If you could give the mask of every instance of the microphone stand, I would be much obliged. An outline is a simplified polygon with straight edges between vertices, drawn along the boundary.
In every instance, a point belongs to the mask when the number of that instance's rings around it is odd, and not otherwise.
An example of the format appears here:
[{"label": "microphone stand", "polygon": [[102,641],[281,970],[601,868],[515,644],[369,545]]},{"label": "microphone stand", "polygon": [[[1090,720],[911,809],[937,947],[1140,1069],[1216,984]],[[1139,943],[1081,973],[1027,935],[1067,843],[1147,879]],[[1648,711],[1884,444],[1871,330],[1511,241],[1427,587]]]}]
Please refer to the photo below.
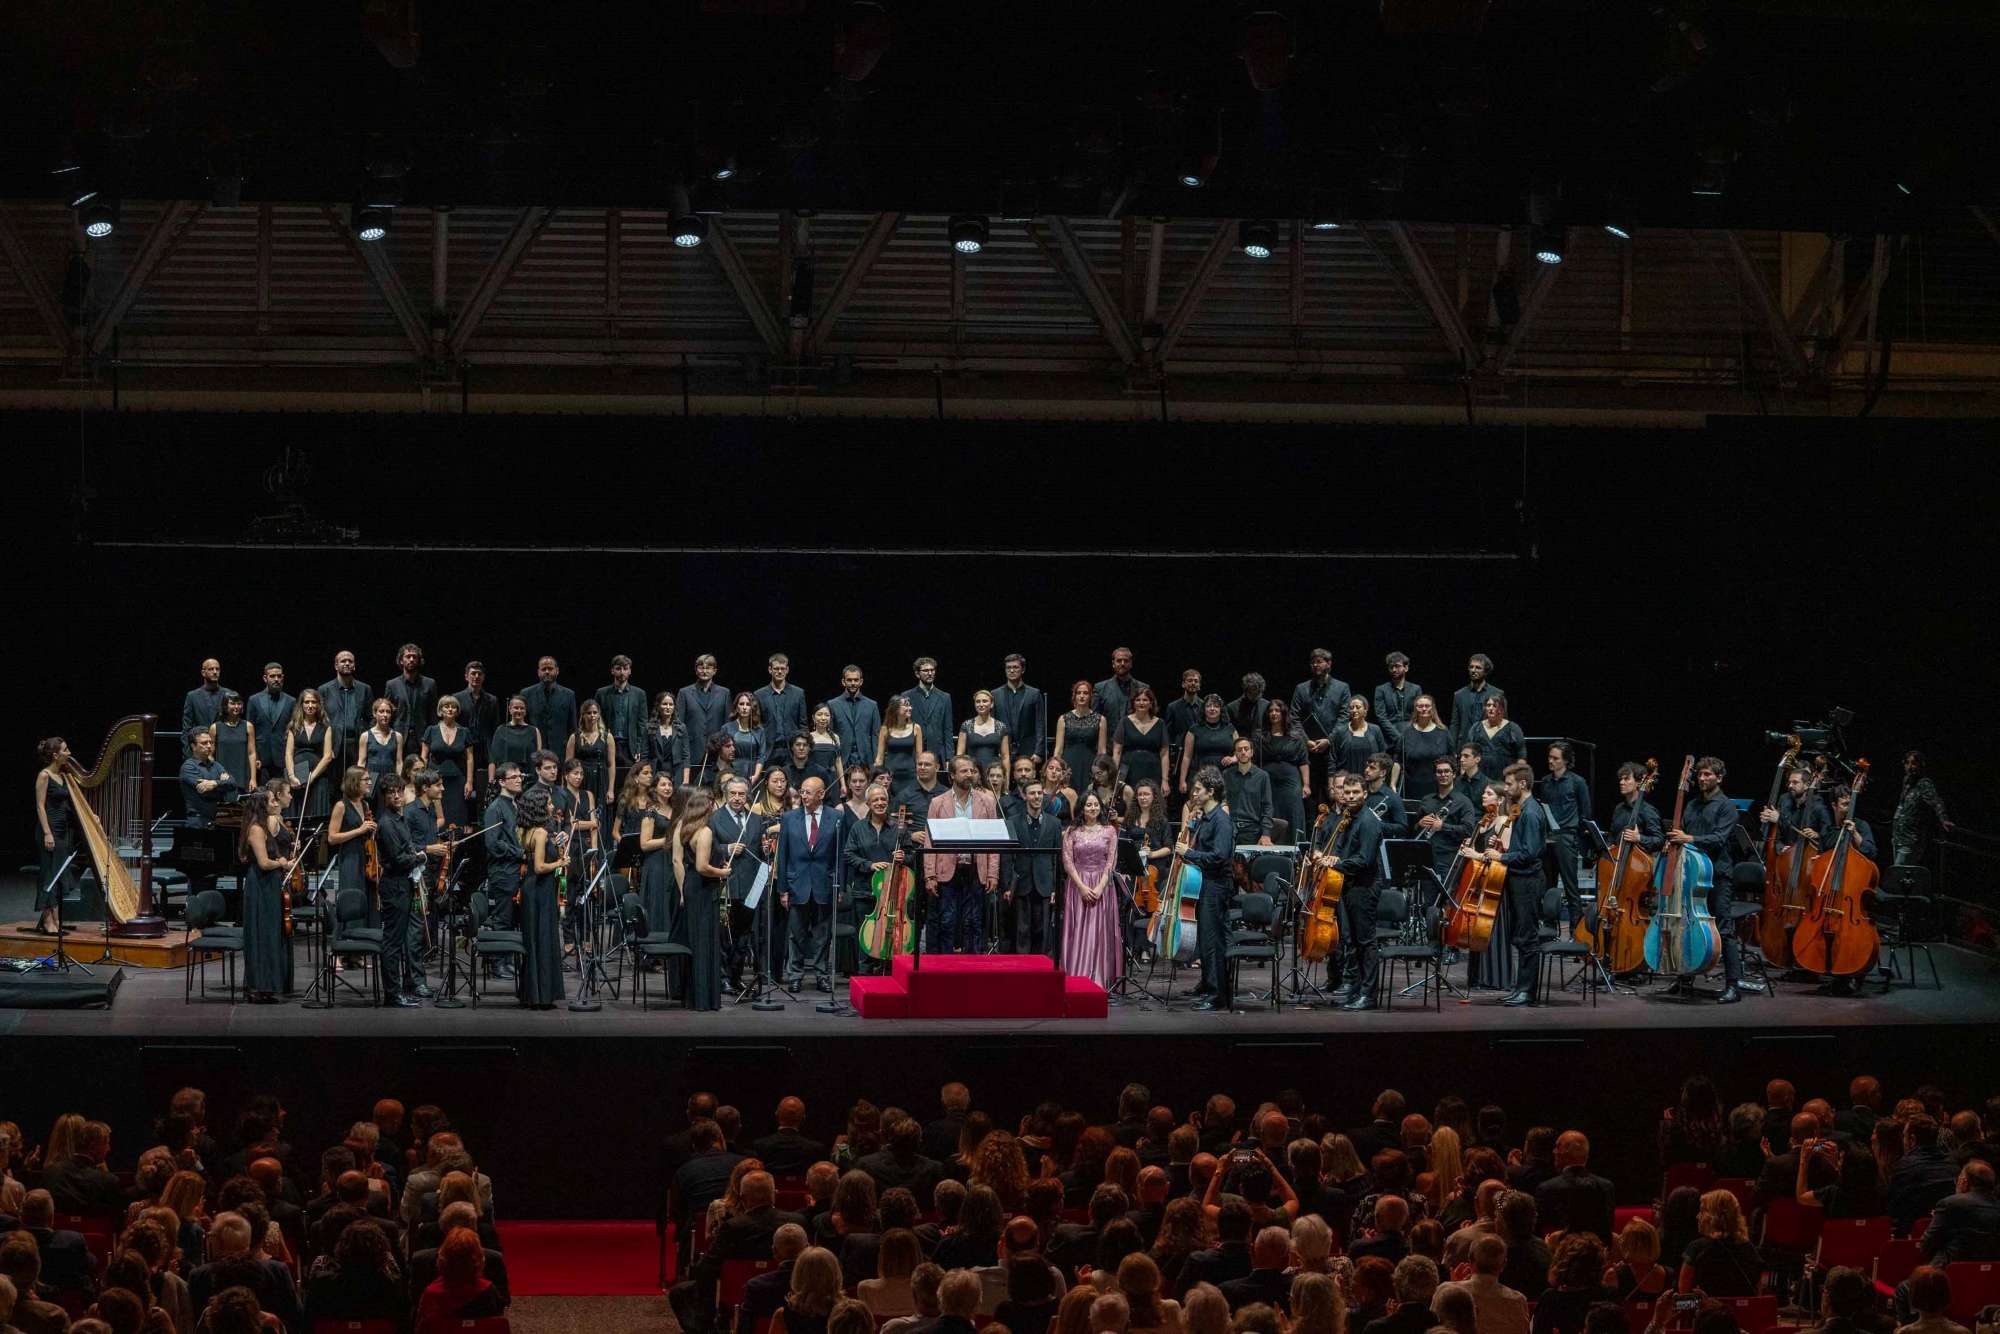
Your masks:
[{"label": "microphone stand", "polygon": [[609,985],[609,976],[603,966],[600,953],[592,947],[595,924],[593,903],[600,884],[606,876],[609,863],[599,849],[591,849],[598,858],[598,866],[576,907],[576,936],[580,981],[579,995],[567,1002],[567,1009],[574,1012],[597,1012],[603,1007],[597,997],[601,977],[604,985]]},{"label": "microphone stand", "polygon": [[317,949],[318,962],[314,969],[315,979],[300,1001],[303,1008],[326,1009],[333,1007],[333,990],[336,985],[347,985],[359,995],[359,989],[345,982],[333,968],[332,942],[333,930],[333,907],[325,902],[325,883],[338,867],[337,860],[330,860],[322,869],[308,896],[317,906],[317,942],[309,941],[309,958],[313,957],[313,949]]},{"label": "microphone stand", "polygon": [[[839,928],[842,903],[848,895],[846,850],[842,848],[836,867],[836,879],[828,941],[831,999],[827,1002],[814,1004],[815,1013],[842,1016],[855,1014],[842,987],[838,956],[840,944]],[[859,952],[858,928],[856,941],[857,957]]]},{"label": "microphone stand", "polygon": [[[465,1002],[457,996],[460,986],[458,972],[457,929],[461,914],[457,903],[459,879],[468,865],[468,859],[454,856],[450,873],[445,886],[445,923],[443,935],[444,973],[438,995],[433,1002],[433,1008],[465,1009]],[[474,839],[482,838],[484,833],[499,827],[502,822],[497,822],[456,839],[450,844],[453,849]],[[470,978],[464,983],[468,989],[474,984]]]},{"label": "microphone stand", "polygon": [[69,867],[79,854],[74,848],[55,873],[49,885],[44,886],[44,892],[52,893],[57,917],[56,943],[54,953],[36,962],[36,967],[43,970],[66,973],[73,967],[93,977],[93,970],[68,954],[65,944],[66,934],[66,916],[59,887]]},{"label": "microphone stand", "polygon": [[782,846],[781,832],[770,865],[771,870],[756,910],[762,917],[759,933],[762,938],[755,979],[738,994],[734,1004],[748,1003],[753,1011],[768,1012],[782,1010],[783,1002],[773,998],[780,994],[795,1003],[800,997],[778,983],[771,971],[772,932],[775,913],[774,905],[781,881],[779,862]]}]

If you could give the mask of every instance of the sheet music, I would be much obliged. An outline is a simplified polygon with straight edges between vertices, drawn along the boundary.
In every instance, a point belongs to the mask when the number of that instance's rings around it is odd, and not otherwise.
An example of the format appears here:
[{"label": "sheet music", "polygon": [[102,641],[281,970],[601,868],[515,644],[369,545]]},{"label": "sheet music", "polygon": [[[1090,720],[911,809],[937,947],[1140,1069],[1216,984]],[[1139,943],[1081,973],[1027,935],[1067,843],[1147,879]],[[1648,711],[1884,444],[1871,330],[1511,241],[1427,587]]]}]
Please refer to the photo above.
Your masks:
[{"label": "sheet music", "polygon": [[985,820],[979,819],[934,818],[928,821],[927,827],[933,846],[956,842],[979,841],[1008,841],[1012,836],[1005,821],[997,819]]},{"label": "sheet music", "polygon": [[754,912],[759,905],[766,887],[770,881],[771,865],[760,860],[758,870],[754,878],[753,883],[745,898],[745,909]]}]

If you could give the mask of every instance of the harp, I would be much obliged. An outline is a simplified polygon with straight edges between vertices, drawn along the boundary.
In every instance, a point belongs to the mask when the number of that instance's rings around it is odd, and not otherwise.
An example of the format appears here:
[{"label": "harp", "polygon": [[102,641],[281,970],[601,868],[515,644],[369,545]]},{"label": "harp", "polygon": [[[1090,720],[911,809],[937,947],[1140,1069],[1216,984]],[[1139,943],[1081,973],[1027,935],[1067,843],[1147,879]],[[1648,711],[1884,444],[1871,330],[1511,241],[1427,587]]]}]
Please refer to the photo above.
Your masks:
[{"label": "harp", "polygon": [[75,817],[106,900],[114,936],[164,936],[165,922],[154,910],[152,874],[152,798],[155,715],[147,714],[123,718],[112,727],[95,765],[86,770],[78,766],[71,785]]}]

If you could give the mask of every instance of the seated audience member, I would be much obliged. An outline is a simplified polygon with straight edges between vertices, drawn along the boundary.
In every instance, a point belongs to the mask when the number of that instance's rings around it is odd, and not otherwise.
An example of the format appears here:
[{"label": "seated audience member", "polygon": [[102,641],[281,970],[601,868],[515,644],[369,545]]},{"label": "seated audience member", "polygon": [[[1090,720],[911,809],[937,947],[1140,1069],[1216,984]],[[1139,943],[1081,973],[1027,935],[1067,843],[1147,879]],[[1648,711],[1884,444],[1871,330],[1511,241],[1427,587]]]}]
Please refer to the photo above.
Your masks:
[{"label": "seated audience member", "polygon": [[1490,1176],[1478,1184],[1473,1196],[1473,1212],[1471,1220],[1447,1235],[1444,1259],[1447,1269],[1455,1271],[1459,1265],[1469,1262],[1471,1246],[1481,1236],[1498,1234],[1497,1212],[1500,1199],[1510,1191],[1504,1180]]},{"label": "seated audience member", "polygon": [[[1181,1300],[1184,1323],[1188,1334],[1227,1334],[1231,1326],[1231,1317],[1226,1300],[1215,1286],[1204,1283],[1182,1293]],[[1067,1334],[1059,1327],[1057,1334]]]},{"label": "seated audience member", "polygon": [[1507,1168],[1506,1183],[1509,1187],[1532,1195],[1542,1183],[1554,1176],[1559,1169],[1554,1159],[1556,1132],[1553,1127],[1536,1126],[1527,1131],[1517,1160]]},{"label": "seated audience member", "polygon": [[125,1239],[126,1250],[145,1264],[148,1271],[148,1283],[156,1301],[171,1317],[178,1334],[191,1334],[196,1314],[186,1282],[176,1271],[179,1256],[165,1219],[142,1217],[128,1229]]},{"label": "seated audience member", "polygon": [[[406,1228],[413,1230],[422,1219],[425,1196],[437,1193],[443,1174],[452,1169],[446,1161],[466,1152],[463,1143],[457,1132],[441,1131],[431,1135],[425,1143],[426,1165],[412,1172],[405,1182],[401,1200],[397,1211]],[[491,1214],[494,1207],[493,1183],[486,1174],[473,1169],[478,1190],[477,1203],[483,1217]],[[705,1208],[706,1198],[700,1202]]]},{"label": "seated audience member", "polygon": [[[1001,1245],[1001,1264],[997,1266],[1001,1292],[996,1301],[990,1285],[982,1297],[982,1311],[989,1306],[996,1321],[1011,1330],[1044,1330],[1056,1315],[1063,1291],[1062,1276],[1039,1252],[1039,1233],[1032,1219],[1018,1215],[1008,1223]],[[990,1271],[981,1270],[982,1279],[988,1279]]]},{"label": "seated audience member", "polygon": [[43,1282],[52,1289],[90,1294],[96,1291],[96,1268],[82,1233],[53,1227],[55,1211],[52,1197],[47,1190],[38,1188],[25,1194],[19,1217],[20,1227],[34,1239],[40,1251]]},{"label": "seated audience member", "polygon": [[1062,1223],[1057,1226],[1048,1250],[1051,1262],[1074,1277],[1081,1269],[1101,1267],[1098,1260],[1100,1244],[1114,1220],[1122,1222],[1130,1203],[1122,1189],[1112,1183],[1104,1182],[1095,1187],[1088,1199],[1088,1221],[1083,1223]]},{"label": "seated audience member", "polygon": [[1498,1235],[1489,1235],[1474,1241],[1469,1262],[1473,1272],[1467,1279],[1441,1285],[1433,1306],[1446,1292],[1459,1292],[1470,1298],[1473,1306],[1473,1321],[1477,1334],[1526,1334],[1531,1326],[1526,1297],[1499,1280],[1507,1264],[1509,1251],[1507,1241]]},{"label": "seated audience member", "polygon": [[89,1313],[91,1317],[104,1323],[113,1334],[172,1334],[173,1328],[170,1319],[164,1311],[150,1304],[149,1295],[135,1292],[125,1287],[107,1285],[99,1294]]},{"label": "seated audience member", "polygon": [[1141,1252],[1126,1256],[1121,1262],[1117,1273],[1116,1288],[1128,1302],[1129,1329],[1133,1331],[1162,1331],[1166,1334],[1184,1334],[1184,1323],[1179,1303],[1161,1296],[1161,1282],[1158,1268],[1148,1256]]},{"label": "seated audience member", "polygon": [[505,1314],[506,1298],[483,1274],[487,1256],[476,1231],[461,1227],[448,1231],[436,1253],[437,1277],[421,1291],[416,1318],[419,1327],[433,1320],[472,1320]]},{"label": "seated audience member", "polygon": [[[436,1276],[438,1248],[429,1248],[415,1253],[409,1259],[407,1270],[408,1286],[413,1293],[421,1293]],[[485,1256],[483,1275],[499,1292],[502,1306],[511,1302],[505,1256],[497,1249],[483,1244]],[[439,1222],[444,1235],[459,1227],[478,1232],[479,1217],[475,1206],[468,1202],[459,1201],[445,1207]],[[379,1225],[385,1220],[369,1219]]]},{"label": "seated audience member", "polygon": [[1813,1328],[1817,1334],[1891,1334],[1897,1324],[1878,1309],[1877,1295],[1872,1278],[1866,1273],[1853,1267],[1837,1267],[1827,1274],[1822,1284],[1820,1323]]},{"label": "seated audience member", "polygon": [[1291,1256],[1291,1236],[1285,1228],[1267,1227],[1257,1233],[1251,1248],[1251,1270],[1241,1277],[1224,1282],[1219,1286],[1235,1312],[1252,1303],[1261,1302],[1289,1312],[1290,1282],[1286,1272]]},{"label": "seated audience member", "polygon": [[[972,1334],[981,1296],[981,1284],[977,1275],[967,1270],[957,1270],[945,1274],[939,1282],[937,1296],[939,1314],[936,1320],[921,1327],[929,1334]],[[786,1334],[783,1330],[773,1334]]]},{"label": "seated audience member", "polygon": [[1089,1334],[1125,1334],[1130,1326],[1130,1315],[1129,1304],[1122,1293],[1113,1292],[1098,1296],[1092,1302],[1089,1309]]},{"label": "seated audience member", "polygon": [[1150,1247],[1158,1236],[1168,1203],[1170,1182],[1164,1167],[1148,1166],[1140,1169],[1135,1182],[1133,1207],[1124,1216],[1138,1228],[1143,1245]]},{"label": "seated audience member", "polygon": [[1381,1195],[1376,1198],[1373,1221],[1369,1234],[1348,1247],[1347,1254],[1356,1259],[1372,1255],[1388,1260],[1392,1265],[1398,1263],[1408,1252],[1408,1240],[1404,1231],[1409,1219],[1409,1204],[1402,1196]]},{"label": "seated audience member", "polygon": [[[198,1319],[198,1328],[205,1334],[278,1334],[275,1320],[264,1313],[253,1291],[247,1287],[238,1286],[222,1290],[213,1297]],[[108,1334],[108,1330],[90,1331],[83,1328],[87,1322],[79,1321],[72,1328],[72,1334]]]},{"label": "seated audience member", "polygon": [[1539,1235],[1538,1217],[1532,1198],[1514,1190],[1501,1198],[1497,1215],[1499,1235],[1508,1243],[1508,1256],[1505,1267],[1499,1276],[1503,1284],[1523,1293],[1538,1292],[1546,1286],[1551,1257],[1549,1248]]},{"label": "seated audience member", "polygon": [[1702,1195],[1699,1219],[1700,1236],[1689,1244],[1683,1257],[1676,1290],[1683,1293],[1699,1290],[1706,1297],[1739,1297],[1756,1295],[1763,1264],[1759,1250],[1748,1242],[1748,1231],[1737,1197],[1727,1190],[1712,1190]]},{"label": "seated audience member", "polygon": [[925,1256],[932,1254],[943,1237],[958,1226],[967,1189],[963,1182],[948,1177],[940,1180],[934,1189],[932,1200],[933,1211],[937,1216],[936,1221],[918,1224],[914,1231]]},{"label": "seated audience member", "polygon": [[858,1159],[854,1166],[875,1180],[878,1191],[901,1186],[909,1189],[919,1198],[929,1199],[937,1182],[943,1175],[942,1163],[921,1153],[924,1128],[910,1117],[888,1128],[888,1143],[885,1149]]},{"label": "seated audience member", "polygon": [[1635,1217],[1627,1221],[1617,1240],[1618,1261],[1608,1269],[1601,1281],[1602,1285],[1613,1290],[1620,1303],[1638,1298],[1653,1297],[1665,1292],[1672,1277],[1659,1262],[1660,1241],[1657,1229],[1643,1217]]},{"label": "seated audience member", "polygon": [[751,1152],[775,1176],[804,1176],[813,1165],[826,1157],[826,1145],[806,1136],[802,1130],[806,1116],[806,1106],[802,1099],[788,1095],[780,1100],[775,1115],[777,1128],[774,1133],[755,1141]]},{"label": "seated audience member", "polygon": [[1888,1178],[1886,1189],[1888,1210],[1898,1235],[1905,1235],[1916,1219],[1935,1206],[1941,1196],[1949,1194],[1959,1173],[1950,1153],[1940,1142],[1938,1122],[1928,1115],[1919,1113],[1905,1121],[1905,1147]]},{"label": "seated audience member", "polygon": [[1331,1274],[1308,1271],[1293,1275],[1290,1296],[1292,1325],[1290,1334],[1343,1334],[1346,1323],[1346,1305],[1337,1282]]},{"label": "seated audience member", "polygon": [[1740,1104],[1730,1112],[1728,1119],[1728,1139],[1710,1160],[1708,1166],[1718,1179],[1740,1178],[1754,1182],[1761,1176],[1767,1156],[1763,1150],[1765,1112],[1762,1106],[1753,1101]]},{"label": "seated audience member", "polygon": [[1950,1319],[1946,1313],[1952,1300],[1951,1281],[1943,1268],[1923,1264],[1912,1271],[1907,1280],[1907,1299],[1917,1318],[1897,1328],[1896,1334],[1970,1334],[1965,1328]]},{"label": "seated audience member", "polygon": [[1326,1220],[1317,1215],[1308,1214],[1294,1222],[1291,1231],[1292,1267],[1294,1273],[1330,1273],[1333,1247],[1333,1233]]},{"label": "seated audience member", "polygon": [[1596,1235],[1600,1243],[1608,1244],[1614,1230],[1615,1190],[1611,1181],[1588,1171],[1589,1141],[1580,1131],[1565,1131],[1557,1140],[1554,1153],[1557,1172],[1540,1184],[1534,1192],[1539,1225],[1546,1230],[1568,1232],[1587,1231]]},{"label": "seated audience member", "polygon": [[1087,1267],[1088,1274],[1081,1265],[1078,1271],[1079,1281],[1087,1281],[1101,1292],[1114,1290],[1119,1266],[1128,1255],[1144,1253],[1145,1248],[1137,1229],[1129,1220],[1121,1216],[1110,1221],[1103,1230],[1094,1255]]},{"label": "seated audience member", "polygon": [[858,1285],[858,1297],[875,1316],[894,1317],[914,1314],[915,1308],[909,1276],[922,1260],[921,1247],[914,1232],[905,1227],[884,1231],[876,1256],[875,1277],[861,1280]]},{"label": "seated audience member", "polygon": [[790,1285],[783,1304],[773,1315],[769,1334],[824,1334],[827,1319],[835,1303],[842,1296],[842,1276],[839,1261],[830,1250],[816,1246],[807,1248],[794,1263]]},{"label": "seated audience member", "polygon": [[1231,1197],[1224,1200],[1213,1220],[1217,1243],[1214,1247],[1189,1255],[1176,1282],[1177,1290],[1186,1290],[1198,1283],[1209,1283],[1219,1286],[1250,1273],[1252,1266],[1250,1241],[1251,1215],[1249,1208],[1241,1199]]},{"label": "seated audience member", "polygon": [[90,1121],[83,1125],[75,1138],[75,1152],[63,1160],[45,1163],[42,1186],[50,1193],[57,1212],[90,1216],[115,1220],[123,1218],[126,1210],[127,1197],[115,1174],[103,1167],[111,1147],[111,1130],[104,1122]]},{"label": "seated audience member", "polygon": [[831,1212],[840,1176],[839,1170],[831,1161],[821,1161],[811,1165],[806,1174],[808,1200],[803,1209],[797,1211],[806,1219],[809,1231],[823,1217]]},{"label": "seated audience member", "polygon": [[1555,1250],[1548,1276],[1548,1285],[1536,1298],[1532,1327],[1535,1334],[1585,1334],[1588,1313],[1599,1304],[1619,1302],[1616,1291],[1605,1286],[1606,1254],[1594,1231],[1580,1230],[1563,1235]]},{"label": "seated audience member", "polygon": [[957,1230],[941,1238],[932,1258],[946,1272],[985,1266],[994,1262],[1006,1223],[998,1195],[988,1186],[973,1186],[968,1190],[960,1211],[960,1224]]},{"label": "seated audience member", "polygon": [[329,1266],[317,1265],[304,1291],[305,1328],[311,1329],[321,1321],[400,1319],[408,1309],[400,1274],[392,1259],[387,1235],[370,1220],[364,1219],[350,1224],[338,1237]]},{"label": "seated audience member", "polygon": [[1440,1280],[1435,1263],[1425,1256],[1407,1256],[1396,1265],[1392,1277],[1394,1304],[1390,1314],[1373,1321],[1365,1328],[1364,1334],[1425,1334],[1434,1324],[1430,1305]]},{"label": "seated audience member", "polygon": [[1475,1310],[1471,1296],[1462,1289],[1447,1290],[1447,1285],[1441,1285],[1433,1300],[1433,1313],[1437,1321],[1436,1327],[1452,1334],[1476,1334]]},{"label": "seated audience member", "polygon": [[1832,1184],[1838,1179],[1830,1156],[1806,1153],[1805,1146],[1820,1138],[1818,1119],[1809,1112],[1801,1111],[1791,1117],[1787,1149],[1768,1158],[1753,1187],[1752,1208],[1761,1210],[1774,1198],[1794,1196],[1802,1159],[1809,1164],[1810,1184],[1816,1187]]},{"label": "seated audience member", "polygon": [[1994,1167],[1977,1159],[1968,1161],[1958,1172],[1955,1193],[1939,1201],[1932,1210],[1930,1224],[1917,1242],[1928,1263],[1941,1266],[1963,1260],[2000,1258],[2000,1196],[1996,1196]]},{"label": "seated audience member", "polygon": [[836,1301],[827,1318],[826,1324],[827,1334],[875,1334],[877,1326],[876,1318],[862,1301],[843,1297]]},{"label": "seated audience member", "polygon": [[252,1216],[227,1210],[217,1215],[208,1235],[208,1262],[193,1269],[188,1276],[191,1303],[196,1311],[205,1310],[210,1296],[228,1286],[247,1286],[256,1295],[260,1309],[293,1328],[303,1317],[292,1273],[285,1263],[260,1256],[254,1239]]},{"label": "seated audience member", "polygon": [[773,1268],[754,1275],[745,1284],[744,1294],[736,1309],[735,1334],[753,1334],[758,1322],[768,1319],[782,1306],[791,1286],[791,1276],[798,1257],[808,1248],[809,1240],[804,1227],[796,1223],[785,1223],[771,1237]]},{"label": "seated audience member", "polygon": [[1365,1330],[1368,1326],[1390,1314],[1394,1299],[1394,1265],[1379,1257],[1365,1257],[1354,1266],[1348,1282],[1350,1301],[1348,1316],[1350,1330]]},{"label": "seated audience member", "polygon": [[1838,1178],[1834,1184],[1813,1186],[1806,1160],[1802,1159],[1797,1181],[1795,1197],[1800,1204],[1814,1204],[1823,1209],[1823,1219],[1852,1219],[1884,1216],[1888,1211],[1883,1185],[1874,1156],[1864,1145],[1856,1144],[1842,1148],[1835,1146],[1833,1156]]},{"label": "seated audience member", "polygon": [[1183,1283],[1184,1268],[1191,1256],[1208,1249],[1210,1245],[1205,1214],[1199,1201],[1185,1196],[1169,1202],[1160,1230],[1149,1252],[1162,1274],[1163,1282],[1183,1291],[1192,1284]]},{"label": "seated audience member", "polygon": [[769,1173],[754,1171],[744,1175],[739,1186],[739,1210],[723,1221],[709,1242],[709,1248],[694,1265],[687,1278],[675,1283],[668,1298],[685,1330],[703,1331],[713,1325],[715,1289],[725,1262],[732,1260],[759,1260],[771,1258],[774,1234],[783,1224],[801,1224],[800,1216],[780,1211],[773,1206],[774,1183]]},{"label": "seated audience member", "polygon": [[927,1262],[918,1266],[911,1276],[912,1297],[917,1310],[915,1315],[890,1320],[881,1327],[880,1334],[911,1334],[934,1323],[940,1316],[938,1292],[946,1271],[935,1263]]},{"label": "seated audience member", "polygon": [[24,1334],[63,1334],[69,1327],[69,1317],[60,1305],[38,1299],[37,1291],[41,1270],[41,1255],[33,1237],[25,1231],[15,1231],[0,1238],[0,1275],[11,1283],[16,1293],[11,1323]]}]

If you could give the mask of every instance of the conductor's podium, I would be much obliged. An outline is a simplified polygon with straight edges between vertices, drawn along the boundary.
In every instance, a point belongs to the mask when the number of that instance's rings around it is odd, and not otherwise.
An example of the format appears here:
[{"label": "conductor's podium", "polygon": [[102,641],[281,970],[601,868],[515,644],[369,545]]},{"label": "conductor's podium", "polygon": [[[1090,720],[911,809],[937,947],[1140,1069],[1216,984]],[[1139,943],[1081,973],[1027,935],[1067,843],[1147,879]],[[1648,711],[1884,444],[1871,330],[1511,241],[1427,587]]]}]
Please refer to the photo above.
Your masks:
[{"label": "conductor's podium", "polygon": [[1104,989],[1090,979],[1063,974],[1046,955],[926,955],[918,966],[910,955],[896,956],[890,975],[849,979],[851,1000],[863,1018],[1105,1018],[1109,999]]}]

